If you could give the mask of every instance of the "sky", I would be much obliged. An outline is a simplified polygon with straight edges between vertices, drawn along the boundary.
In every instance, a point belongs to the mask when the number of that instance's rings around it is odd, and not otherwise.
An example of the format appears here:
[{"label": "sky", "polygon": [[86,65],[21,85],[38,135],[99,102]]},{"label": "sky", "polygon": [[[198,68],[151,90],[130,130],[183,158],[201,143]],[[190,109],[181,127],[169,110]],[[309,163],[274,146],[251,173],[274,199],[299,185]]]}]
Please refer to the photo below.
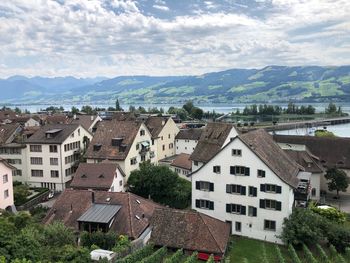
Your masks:
[{"label": "sky", "polygon": [[194,75],[234,68],[259,68],[269,65],[297,66],[302,65],[350,65],[350,0],[181,0],[13,0],[0,0],[0,79],[13,75],[39,76],[72,76],[81,77],[133,75]]}]

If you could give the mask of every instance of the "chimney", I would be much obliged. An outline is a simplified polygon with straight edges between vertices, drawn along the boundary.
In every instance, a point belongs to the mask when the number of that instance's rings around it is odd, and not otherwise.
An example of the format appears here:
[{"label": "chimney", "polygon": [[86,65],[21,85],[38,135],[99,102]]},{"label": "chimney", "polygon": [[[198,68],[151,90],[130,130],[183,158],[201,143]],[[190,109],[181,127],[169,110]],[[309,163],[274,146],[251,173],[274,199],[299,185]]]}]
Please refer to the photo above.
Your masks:
[{"label": "chimney", "polygon": [[94,116],[92,114],[91,116],[91,121],[95,120],[94,119]]}]

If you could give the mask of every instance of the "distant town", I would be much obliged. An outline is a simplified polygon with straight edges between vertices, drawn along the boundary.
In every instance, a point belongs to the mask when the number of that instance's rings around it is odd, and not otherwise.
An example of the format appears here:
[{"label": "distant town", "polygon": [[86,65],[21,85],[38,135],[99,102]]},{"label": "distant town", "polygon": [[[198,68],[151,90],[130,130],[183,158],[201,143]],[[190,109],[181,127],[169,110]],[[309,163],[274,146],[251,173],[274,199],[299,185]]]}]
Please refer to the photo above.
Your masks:
[{"label": "distant town", "polygon": [[[189,100],[181,107],[171,107],[166,111],[161,108],[130,107],[124,110],[116,99],[114,108],[94,108],[88,105],[66,111],[61,107],[52,106],[35,113],[4,107],[0,112],[0,166],[2,178],[0,182],[0,262],[194,262],[198,260],[210,262],[247,262],[250,251],[254,247],[263,253],[255,255],[256,262],[348,262],[350,254],[350,190],[348,186],[350,174],[350,138],[338,136],[327,130],[327,126],[350,122],[349,115],[332,102],[323,111],[317,113],[312,105],[298,106],[290,102],[286,108],[264,104],[247,106],[244,110],[226,114],[204,111]],[[276,132],[296,125],[314,129],[313,134],[297,135],[281,135]]]}]

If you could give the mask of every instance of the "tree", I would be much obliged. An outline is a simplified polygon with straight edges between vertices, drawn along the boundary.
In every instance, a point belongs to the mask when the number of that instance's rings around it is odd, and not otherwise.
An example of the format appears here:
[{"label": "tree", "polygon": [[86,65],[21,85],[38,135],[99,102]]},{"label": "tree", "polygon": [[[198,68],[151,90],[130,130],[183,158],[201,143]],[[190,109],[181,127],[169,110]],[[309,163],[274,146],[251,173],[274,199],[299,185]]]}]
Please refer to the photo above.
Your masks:
[{"label": "tree", "polygon": [[117,111],[123,111],[122,107],[120,106],[118,98],[116,100],[115,106],[116,104],[115,109]]},{"label": "tree", "polygon": [[193,107],[191,111],[191,116],[195,119],[201,120],[203,117],[203,110],[197,107]]},{"label": "tree", "polygon": [[20,205],[24,204],[27,200],[27,198],[31,193],[28,185],[20,184],[21,185],[16,185],[14,188],[14,197],[15,205]]},{"label": "tree", "polygon": [[299,208],[295,208],[292,213],[289,217],[284,219],[282,232],[281,237],[283,241],[287,244],[291,244],[294,246],[300,246],[304,243],[309,245],[317,243],[324,238],[323,231],[324,226],[327,225],[325,219],[319,215],[314,213],[309,209]]},{"label": "tree", "polygon": [[348,180],[346,173],[342,170],[335,168],[332,168],[328,169],[326,174],[325,177],[329,182],[328,183],[328,188],[330,191],[334,191],[334,189],[337,193],[337,197],[339,198],[339,191],[345,192],[349,185]]},{"label": "tree", "polygon": [[72,105],[71,112],[72,114],[76,114],[79,113],[79,109],[77,107],[73,106]]},{"label": "tree", "polygon": [[191,114],[192,110],[194,107],[193,103],[192,101],[188,101],[183,105],[183,109],[187,111],[188,114]]},{"label": "tree", "polygon": [[69,229],[61,222],[55,222],[45,227],[43,234],[44,234],[46,245],[53,247],[60,247],[66,245],[74,245],[74,242],[75,238],[73,232]]},{"label": "tree", "polygon": [[176,208],[181,208],[185,207],[189,204],[191,189],[190,182],[185,182],[174,172],[165,166],[156,166],[147,161],[140,164],[140,169],[131,172],[128,182],[129,190],[132,192],[145,198],[149,197],[156,202]]},{"label": "tree", "polygon": [[87,113],[85,114],[91,115],[95,113],[92,107],[88,105],[86,105],[82,107],[81,111]]},{"label": "tree", "polygon": [[[337,113],[337,106],[333,103],[332,102],[326,107],[325,112],[327,114],[333,114]],[[339,113],[341,113],[340,111]]]},{"label": "tree", "polygon": [[20,108],[17,107],[16,106],[14,110],[16,114],[21,114],[22,112]]}]

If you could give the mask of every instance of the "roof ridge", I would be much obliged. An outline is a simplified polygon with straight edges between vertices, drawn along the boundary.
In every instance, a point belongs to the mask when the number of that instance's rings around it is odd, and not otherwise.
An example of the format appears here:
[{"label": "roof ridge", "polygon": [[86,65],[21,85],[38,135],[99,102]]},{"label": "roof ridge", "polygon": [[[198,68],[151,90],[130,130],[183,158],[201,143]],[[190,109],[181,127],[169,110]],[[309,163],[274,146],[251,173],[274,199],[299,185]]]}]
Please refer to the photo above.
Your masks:
[{"label": "roof ridge", "polygon": [[206,223],[204,219],[203,220],[203,216],[208,216],[204,214],[203,214],[199,212],[198,213],[198,214],[206,227],[208,230],[210,234],[215,241],[215,243],[218,249],[221,251],[220,245],[219,244],[217,240],[209,227]]},{"label": "roof ridge", "polygon": [[134,232],[133,234],[132,220],[131,209],[130,198],[130,194],[127,194],[128,205],[129,213],[129,221],[131,236],[133,236]]}]

